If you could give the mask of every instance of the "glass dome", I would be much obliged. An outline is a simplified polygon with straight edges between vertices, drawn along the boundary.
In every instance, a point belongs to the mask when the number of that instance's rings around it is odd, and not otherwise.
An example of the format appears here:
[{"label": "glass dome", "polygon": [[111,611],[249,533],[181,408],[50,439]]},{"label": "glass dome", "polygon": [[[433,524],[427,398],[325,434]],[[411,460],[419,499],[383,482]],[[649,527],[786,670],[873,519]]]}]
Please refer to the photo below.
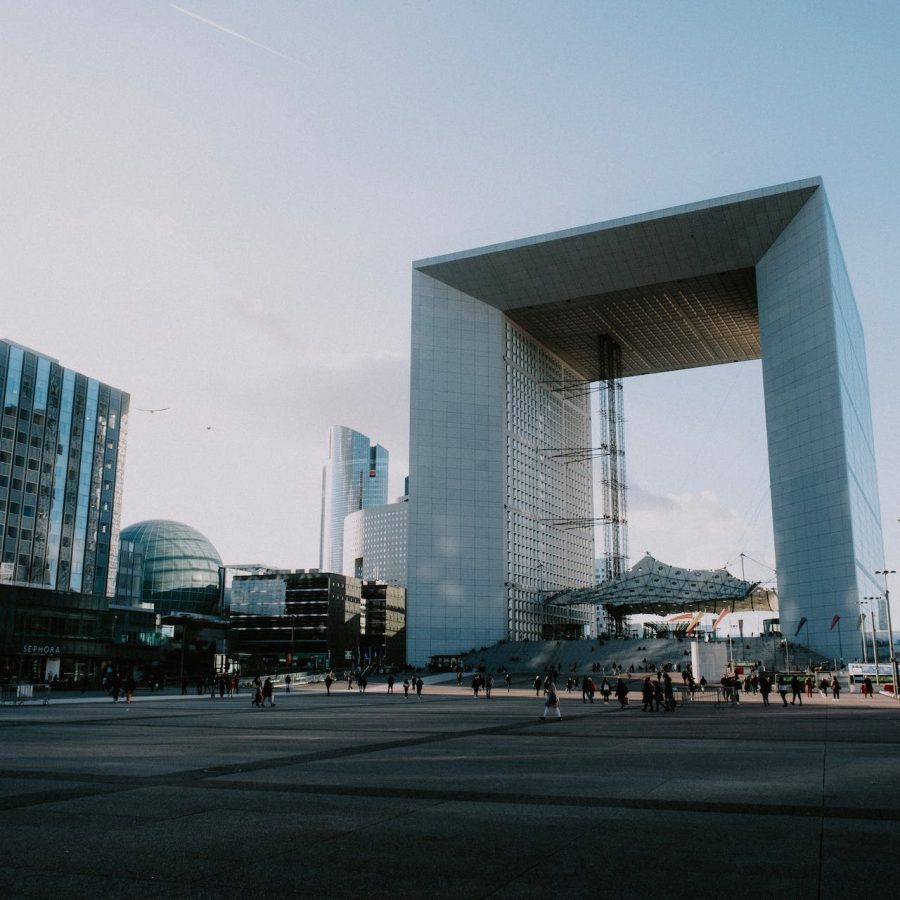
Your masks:
[{"label": "glass dome", "polygon": [[138,601],[153,602],[158,612],[164,615],[174,612],[209,613],[214,611],[218,600],[220,556],[208,539],[195,529],[182,523],[165,520],[148,520],[131,525],[120,532],[119,574],[117,585],[117,597]]}]

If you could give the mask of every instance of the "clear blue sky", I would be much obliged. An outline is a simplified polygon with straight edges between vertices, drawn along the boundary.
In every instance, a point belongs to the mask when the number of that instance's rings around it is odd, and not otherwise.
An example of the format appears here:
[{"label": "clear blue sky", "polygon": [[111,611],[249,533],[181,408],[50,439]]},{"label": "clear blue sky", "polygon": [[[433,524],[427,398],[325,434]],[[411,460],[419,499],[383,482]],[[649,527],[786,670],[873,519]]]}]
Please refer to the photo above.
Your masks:
[{"label": "clear blue sky", "polygon": [[[320,478],[329,424],[348,424],[391,451],[392,495],[400,492],[407,465],[410,261],[416,259],[811,176],[823,175],[867,334],[888,565],[900,567],[900,494],[896,474],[900,251],[898,177],[900,170],[900,8],[896,3],[610,2],[182,2],[7,3],[0,11],[0,259],[0,333],[131,392],[134,407],[172,407],[165,414],[131,416],[123,524],[159,516],[185,521],[207,534],[226,559],[309,567],[317,562]],[[759,364],[743,364],[626,382],[632,559],[648,550],[668,562],[739,569],[741,551],[760,562],[747,576],[768,578],[773,560]]]}]

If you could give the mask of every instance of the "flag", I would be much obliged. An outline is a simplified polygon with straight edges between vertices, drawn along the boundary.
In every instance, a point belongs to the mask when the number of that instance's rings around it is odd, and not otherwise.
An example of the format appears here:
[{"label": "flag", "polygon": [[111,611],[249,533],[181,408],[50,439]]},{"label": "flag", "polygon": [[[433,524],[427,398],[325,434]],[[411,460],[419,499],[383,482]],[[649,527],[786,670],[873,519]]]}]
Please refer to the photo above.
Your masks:
[{"label": "flag", "polygon": [[797,628],[795,632],[795,637],[798,635],[803,626],[807,623],[807,617],[802,617],[799,621]]},{"label": "flag", "polygon": [[742,640],[744,635],[743,630],[743,619],[739,620],[738,621],[738,627],[740,636]]},{"label": "flag", "polygon": [[700,622],[704,613],[701,611],[694,616],[687,628],[685,634],[690,635]]},{"label": "flag", "polygon": [[862,626],[865,618],[865,614],[864,613],[860,613],[858,617],[858,621],[856,627],[858,631]]},{"label": "flag", "polygon": [[672,616],[669,620],[670,624],[671,623],[683,620],[689,620],[693,618],[695,614],[688,612]]},{"label": "flag", "polygon": [[833,630],[840,620],[840,615],[835,615],[832,620],[829,630]]},{"label": "flag", "polygon": [[724,618],[728,613],[728,609],[726,606],[721,612],[716,619],[711,630],[715,631],[718,627]]}]

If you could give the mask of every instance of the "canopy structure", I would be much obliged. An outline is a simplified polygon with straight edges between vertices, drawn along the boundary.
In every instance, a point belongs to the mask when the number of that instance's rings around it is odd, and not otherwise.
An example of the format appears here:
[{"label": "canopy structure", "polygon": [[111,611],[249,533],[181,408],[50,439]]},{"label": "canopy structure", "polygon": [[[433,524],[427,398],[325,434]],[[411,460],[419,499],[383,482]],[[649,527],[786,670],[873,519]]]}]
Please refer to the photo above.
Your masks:
[{"label": "canopy structure", "polygon": [[694,570],[676,567],[657,560],[648,553],[628,571],[593,588],[566,590],[548,598],[548,602],[558,605],[587,604],[601,604],[616,615],[647,614],[665,615],[689,611],[718,613],[726,608],[730,611],[777,611],[777,597],[774,590],[762,588],[759,584],[742,580],[733,576],[726,569],[708,570]]}]

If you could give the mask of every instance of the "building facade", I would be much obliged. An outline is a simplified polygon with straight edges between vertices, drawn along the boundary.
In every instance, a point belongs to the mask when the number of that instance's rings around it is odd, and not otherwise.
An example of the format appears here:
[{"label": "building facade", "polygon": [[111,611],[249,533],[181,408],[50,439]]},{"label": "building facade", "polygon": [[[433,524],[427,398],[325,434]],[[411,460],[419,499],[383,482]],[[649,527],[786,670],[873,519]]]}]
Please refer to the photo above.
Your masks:
[{"label": "building facade", "polygon": [[606,377],[600,347],[616,347],[623,377],[762,358],[781,628],[791,634],[803,621],[811,648],[830,657],[843,656],[840,625],[856,621],[859,599],[884,593],[875,573],[884,561],[863,333],[821,179],[812,179],[421,261],[413,264],[410,462],[408,654],[412,663],[527,634],[536,620],[551,614],[539,597],[548,591],[592,585],[594,517],[590,505],[590,470],[577,461],[591,452],[585,387]]},{"label": "building facade", "polygon": [[170,520],[147,520],[130,525],[121,531],[116,597],[121,601],[152,603],[157,612],[165,616],[175,613],[208,614],[217,612],[220,593],[219,580],[222,563],[218,552],[205,536],[191,526]]},{"label": "building facade", "polygon": [[329,430],[328,460],[323,470],[323,478],[321,508],[319,569],[323,571],[340,572],[343,566],[343,521],[350,513],[369,507],[387,504],[389,453],[384,447],[371,444],[369,438],[347,427],[333,425]]},{"label": "building facade", "polygon": [[62,366],[58,361],[7,340],[0,340],[0,396],[3,400],[0,445],[0,582],[39,586],[67,592],[112,596],[115,590],[121,501],[129,400],[129,394]]},{"label": "building facade", "polygon": [[408,504],[406,497],[395,503],[369,507],[349,514],[344,521],[342,574],[365,580],[381,581],[386,583],[405,586],[407,574]]}]

